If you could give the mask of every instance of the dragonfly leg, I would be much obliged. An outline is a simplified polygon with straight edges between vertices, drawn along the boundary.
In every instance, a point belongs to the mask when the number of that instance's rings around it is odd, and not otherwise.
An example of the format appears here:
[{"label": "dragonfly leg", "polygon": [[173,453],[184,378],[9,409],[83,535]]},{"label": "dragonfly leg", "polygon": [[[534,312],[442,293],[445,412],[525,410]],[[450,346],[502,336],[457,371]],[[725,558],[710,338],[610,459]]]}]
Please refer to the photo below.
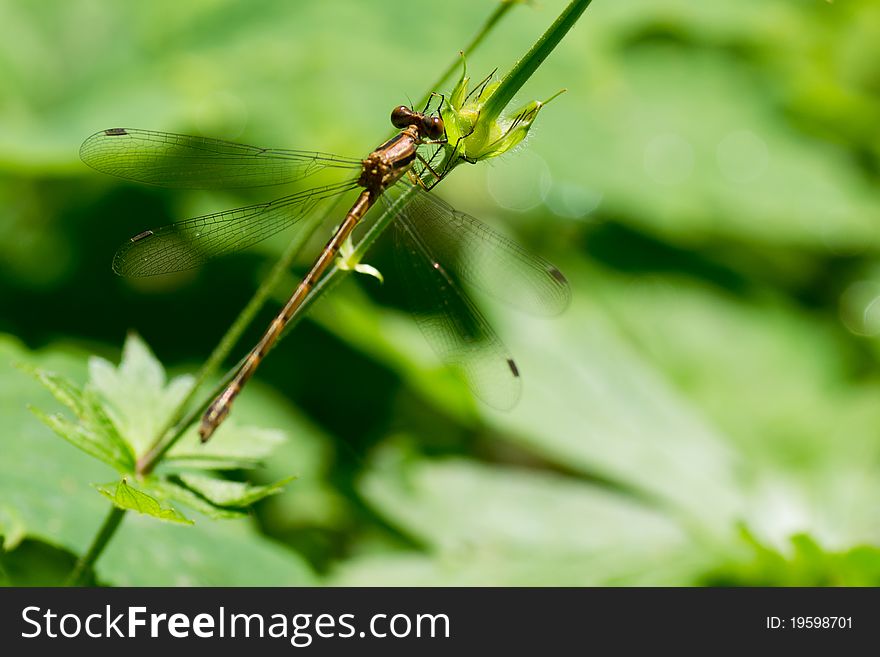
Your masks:
[{"label": "dragonfly leg", "polygon": [[472,96],[476,96],[478,98],[482,95],[483,91],[488,83],[493,78],[497,71],[497,67],[485,78],[476,86],[471,91],[466,97],[464,102],[466,103]]},{"label": "dragonfly leg", "polygon": [[[434,168],[431,165],[431,163],[418,153],[416,153],[416,158],[423,164],[425,168],[434,178],[436,182],[434,184],[442,179],[442,176],[436,172]],[[432,160],[434,159],[432,156]]]},{"label": "dragonfly leg", "polygon": [[408,177],[413,184],[420,187],[426,191],[430,191],[439,181],[438,179],[428,185],[422,178],[411,169],[407,171]]},{"label": "dragonfly leg", "polygon": [[457,157],[470,164],[476,164],[477,160],[463,155],[459,154],[460,146],[463,140],[469,137],[475,130],[476,121],[470,131],[466,134],[459,137],[456,141],[455,145],[449,158],[447,159],[442,171],[439,175],[435,175],[437,180],[430,186],[432,187],[444,177],[448,174],[452,167],[453,162],[455,161]]},{"label": "dragonfly leg", "polygon": [[428,100],[425,107],[421,113],[426,114],[429,108],[431,102],[435,96],[439,96],[441,100],[440,99],[440,104],[437,109],[437,112],[440,112],[445,100],[445,96],[443,94],[436,92],[431,92],[429,95]]},{"label": "dragonfly leg", "polygon": [[443,150],[442,145],[438,145],[438,148],[434,150],[434,152],[430,158],[428,160],[428,165],[429,165],[433,166],[434,162]]}]

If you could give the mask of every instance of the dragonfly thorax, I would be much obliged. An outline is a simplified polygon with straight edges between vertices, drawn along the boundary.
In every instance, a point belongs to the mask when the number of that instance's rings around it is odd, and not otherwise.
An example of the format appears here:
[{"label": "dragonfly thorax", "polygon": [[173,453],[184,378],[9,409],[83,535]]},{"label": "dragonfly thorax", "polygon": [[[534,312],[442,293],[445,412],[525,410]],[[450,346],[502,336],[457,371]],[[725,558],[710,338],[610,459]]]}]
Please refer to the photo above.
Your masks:
[{"label": "dragonfly thorax", "polygon": [[418,147],[422,142],[417,126],[410,125],[403,128],[400,133],[381,145],[362,161],[362,173],[357,183],[375,193],[380,193],[399,180],[415,161]]},{"label": "dragonfly thorax", "polygon": [[395,183],[405,174],[417,157],[417,148],[428,140],[436,140],[441,138],[446,130],[440,117],[414,111],[402,105],[392,110],[391,119],[393,125],[401,132],[375,149],[362,163],[362,172],[357,183],[377,195]]}]

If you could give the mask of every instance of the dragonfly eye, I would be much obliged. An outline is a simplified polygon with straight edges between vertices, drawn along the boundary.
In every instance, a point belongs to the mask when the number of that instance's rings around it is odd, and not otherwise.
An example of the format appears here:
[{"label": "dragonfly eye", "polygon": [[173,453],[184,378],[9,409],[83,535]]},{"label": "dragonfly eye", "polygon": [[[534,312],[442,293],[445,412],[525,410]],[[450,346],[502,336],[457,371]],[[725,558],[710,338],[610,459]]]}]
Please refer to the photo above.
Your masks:
[{"label": "dragonfly eye", "polygon": [[440,139],[444,133],[444,125],[442,119],[438,117],[423,116],[421,129],[430,139]]},{"label": "dragonfly eye", "polygon": [[395,108],[392,112],[391,117],[391,121],[394,127],[401,129],[404,128],[413,123],[413,112],[405,106],[402,105]]}]

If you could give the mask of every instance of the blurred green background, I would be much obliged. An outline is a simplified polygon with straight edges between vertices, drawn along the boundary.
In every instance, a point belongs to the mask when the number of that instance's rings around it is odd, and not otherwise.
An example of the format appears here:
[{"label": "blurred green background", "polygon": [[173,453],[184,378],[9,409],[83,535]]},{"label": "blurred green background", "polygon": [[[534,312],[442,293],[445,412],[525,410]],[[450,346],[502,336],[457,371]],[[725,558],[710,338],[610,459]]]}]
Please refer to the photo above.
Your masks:
[{"label": "blurred green background", "polygon": [[[96,571],[103,584],[326,584],[503,585],[880,584],[880,377],[880,191],[880,6],[873,0],[627,0],[597,0],[524,88],[514,105],[569,89],[543,111],[525,145],[496,161],[459,169],[435,191],[461,209],[483,219],[558,265],[572,282],[573,304],[559,319],[537,319],[479,299],[523,371],[524,395],[514,412],[498,413],[475,402],[457,376],[438,365],[413,322],[367,278],[351,277],[324,299],[267,361],[236,407],[236,421],[284,431],[288,439],[260,469],[237,476],[262,482],[296,473],[285,493],[258,504],[251,519],[176,527],[129,514]],[[147,227],[280,195],[270,188],[251,193],[171,191],[129,184],[93,172],[77,159],[81,140],[99,129],[125,125],[363,157],[389,133],[389,109],[420,97],[495,8],[490,0],[411,3],[340,0],[334,3],[200,1],[143,3],[0,0],[0,535],[0,582],[17,584],[56,583],[98,529],[108,505],[90,486],[114,475],[56,438],[25,407],[58,408],[12,361],[39,363],[84,382],[92,353],[116,362],[127,331],[137,331],[173,375],[195,371],[251,295],[290,235],[178,277],[130,281],[113,276],[109,263],[118,244]],[[566,5],[556,0],[515,7],[467,63],[474,78],[512,66]],[[326,235],[326,228],[306,250],[275,301],[282,302]],[[277,307],[270,303],[243,339],[235,359],[257,338]],[[391,277],[387,243],[368,259]]]}]

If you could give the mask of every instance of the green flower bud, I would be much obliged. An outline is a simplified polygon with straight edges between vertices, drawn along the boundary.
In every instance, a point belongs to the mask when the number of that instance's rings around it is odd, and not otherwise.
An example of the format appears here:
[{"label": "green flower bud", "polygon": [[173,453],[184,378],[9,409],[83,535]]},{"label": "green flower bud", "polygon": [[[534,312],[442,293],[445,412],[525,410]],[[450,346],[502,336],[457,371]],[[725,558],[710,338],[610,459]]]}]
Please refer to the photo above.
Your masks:
[{"label": "green flower bud", "polygon": [[491,80],[494,73],[478,84],[472,91],[468,92],[470,79],[467,75],[464,60],[462,74],[441,111],[446,129],[448,142],[446,146],[447,157],[457,157],[472,163],[504,154],[523,141],[542,107],[565,90],[559,92],[545,101],[533,101],[507,116],[492,115],[482,109],[498,88],[501,82]]}]

